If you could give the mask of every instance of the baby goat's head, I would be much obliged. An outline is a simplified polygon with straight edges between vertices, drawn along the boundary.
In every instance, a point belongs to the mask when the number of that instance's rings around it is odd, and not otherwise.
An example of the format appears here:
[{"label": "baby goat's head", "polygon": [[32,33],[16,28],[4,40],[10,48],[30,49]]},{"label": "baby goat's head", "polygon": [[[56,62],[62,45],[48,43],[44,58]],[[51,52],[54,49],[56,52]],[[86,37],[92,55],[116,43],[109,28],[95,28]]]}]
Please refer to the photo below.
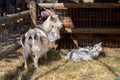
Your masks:
[{"label": "baby goat's head", "polygon": [[91,48],[90,53],[92,57],[97,57],[100,53],[101,52],[103,51],[102,44],[102,42],[101,42],[97,44],[96,44]]},{"label": "baby goat's head", "polygon": [[102,42],[99,43],[94,45],[94,49],[99,52],[101,52],[103,50],[102,47]]}]

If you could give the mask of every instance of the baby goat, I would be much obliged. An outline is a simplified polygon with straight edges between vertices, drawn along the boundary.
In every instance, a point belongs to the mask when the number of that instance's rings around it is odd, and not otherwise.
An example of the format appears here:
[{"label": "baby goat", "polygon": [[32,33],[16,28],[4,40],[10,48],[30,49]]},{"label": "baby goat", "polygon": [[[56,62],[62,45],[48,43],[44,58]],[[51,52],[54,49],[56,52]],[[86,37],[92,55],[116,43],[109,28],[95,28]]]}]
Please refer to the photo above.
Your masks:
[{"label": "baby goat", "polygon": [[86,61],[93,60],[94,58],[99,56],[100,52],[104,51],[103,50],[101,44],[102,46],[102,42],[101,42],[97,44],[96,43],[93,47],[81,48],[80,48],[70,51],[66,57],[64,58],[68,60],[71,59],[73,59],[75,61],[85,60]]}]

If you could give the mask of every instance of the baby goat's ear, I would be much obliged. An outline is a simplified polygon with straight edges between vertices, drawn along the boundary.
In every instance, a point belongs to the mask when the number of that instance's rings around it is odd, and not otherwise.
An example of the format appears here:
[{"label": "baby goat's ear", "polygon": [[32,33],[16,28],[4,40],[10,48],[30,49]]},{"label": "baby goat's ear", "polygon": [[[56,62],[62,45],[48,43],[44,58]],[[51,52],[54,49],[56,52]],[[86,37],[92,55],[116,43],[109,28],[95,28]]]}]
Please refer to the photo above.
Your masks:
[{"label": "baby goat's ear", "polygon": [[100,42],[99,45],[102,45],[102,42]]}]

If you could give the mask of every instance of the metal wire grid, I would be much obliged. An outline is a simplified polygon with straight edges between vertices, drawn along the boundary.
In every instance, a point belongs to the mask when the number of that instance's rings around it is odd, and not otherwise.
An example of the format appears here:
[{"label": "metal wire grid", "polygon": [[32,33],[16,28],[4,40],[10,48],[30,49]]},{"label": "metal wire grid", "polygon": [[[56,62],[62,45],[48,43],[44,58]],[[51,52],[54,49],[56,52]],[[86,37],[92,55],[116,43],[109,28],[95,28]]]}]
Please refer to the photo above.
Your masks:
[{"label": "metal wire grid", "polygon": [[[62,9],[58,10],[58,11],[63,14],[62,15],[61,19],[66,19],[64,20],[63,21],[63,22],[65,26],[66,27],[70,27],[81,28],[100,28],[98,29],[103,28],[116,28],[120,29],[120,8],[70,8],[68,9],[64,9],[64,10]],[[91,46],[99,42],[103,42],[103,45],[109,47],[120,47],[120,35],[118,34],[111,34],[113,33],[109,34],[76,34],[73,33],[69,34],[62,34],[62,36],[64,36],[63,40],[60,41],[60,45],[65,48],[71,48],[75,47],[72,45],[74,45],[72,39],[71,41],[71,36],[75,37],[78,40],[79,46],[85,47],[86,46]],[[73,26],[72,26],[71,25],[71,21],[73,25]],[[70,20],[67,19],[72,19]]]},{"label": "metal wire grid", "polygon": [[[85,28],[120,28],[120,22],[119,24],[120,20],[120,8],[71,8],[73,9],[58,10],[63,14],[64,18],[68,18],[63,22],[66,24],[72,27],[70,24],[71,24],[71,21],[72,21],[74,26],[76,27]],[[71,17],[69,18],[66,17]],[[69,20],[70,18],[71,20]]]},{"label": "metal wire grid", "polygon": [[61,38],[58,42],[59,46],[59,48],[71,49],[75,48],[75,43],[74,45],[72,38],[71,40],[71,36],[75,38],[78,42],[78,46],[81,47],[93,46],[94,45],[100,42],[102,42],[102,46],[107,47],[116,48],[120,48],[120,35],[118,34],[108,34],[110,35],[106,34],[82,34],[74,33],[76,34],[69,33],[67,34],[63,33],[62,35],[61,33]]}]

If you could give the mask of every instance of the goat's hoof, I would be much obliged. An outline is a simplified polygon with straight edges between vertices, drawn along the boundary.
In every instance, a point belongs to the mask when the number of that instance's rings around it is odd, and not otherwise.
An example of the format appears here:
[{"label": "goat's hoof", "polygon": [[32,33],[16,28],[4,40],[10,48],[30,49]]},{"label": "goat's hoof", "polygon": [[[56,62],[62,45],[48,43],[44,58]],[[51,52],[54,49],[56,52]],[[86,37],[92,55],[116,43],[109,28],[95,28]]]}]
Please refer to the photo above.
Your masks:
[{"label": "goat's hoof", "polygon": [[28,69],[28,66],[26,65],[23,66],[25,67],[23,68]]},{"label": "goat's hoof", "polygon": [[37,69],[38,69],[38,67],[34,67]]},{"label": "goat's hoof", "polygon": [[29,67],[25,67],[26,71],[28,68]]},{"label": "goat's hoof", "polygon": [[35,66],[36,69],[38,69],[38,66]]}]

